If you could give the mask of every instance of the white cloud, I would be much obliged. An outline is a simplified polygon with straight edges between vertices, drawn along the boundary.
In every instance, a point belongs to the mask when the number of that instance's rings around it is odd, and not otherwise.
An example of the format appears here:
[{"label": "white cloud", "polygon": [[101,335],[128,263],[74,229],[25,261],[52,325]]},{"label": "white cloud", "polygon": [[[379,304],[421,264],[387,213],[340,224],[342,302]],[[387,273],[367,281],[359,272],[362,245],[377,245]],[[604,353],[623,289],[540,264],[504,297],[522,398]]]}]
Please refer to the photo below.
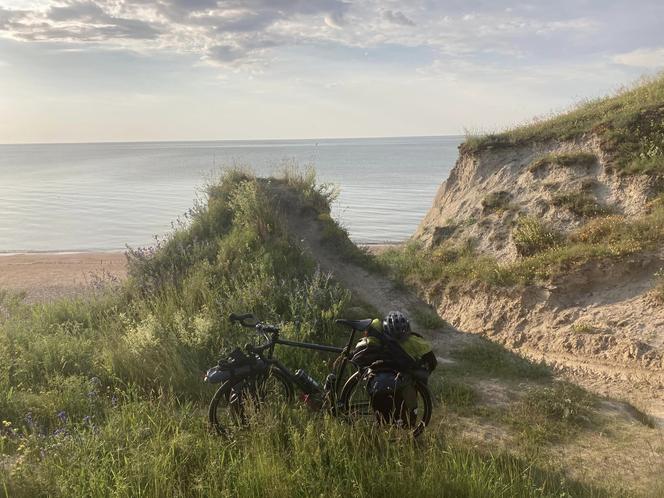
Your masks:
[{"label": "white cloud", "polygon": [[656,69],[664,67],[664,47],[659,48],[643,48],[616,55],[612,57],[613,62],[624,65],[643,68]]}]

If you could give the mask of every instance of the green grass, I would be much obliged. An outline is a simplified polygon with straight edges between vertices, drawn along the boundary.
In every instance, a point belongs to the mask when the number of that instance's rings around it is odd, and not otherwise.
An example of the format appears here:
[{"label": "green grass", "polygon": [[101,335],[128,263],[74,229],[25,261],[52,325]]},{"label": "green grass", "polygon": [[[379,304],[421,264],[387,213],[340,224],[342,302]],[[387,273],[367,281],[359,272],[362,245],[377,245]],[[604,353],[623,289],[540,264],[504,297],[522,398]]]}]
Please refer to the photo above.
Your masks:
[{"label": "green grass", "polygon": [[443,328],[446,324],[444,320],[440,318],[436,311],[434,309],[427,307],[419,307],[412,310],[412,318],[416,321],[418,325],[428,330],[433,330]]},{"label": "green grass", "polygon": [[277,413],[262,412],[260,417],[250,421],[251,428],[230,441],[211,436],[199,422],[200,414],[196,405],[179,403],[168,395],[154,400],[127,400],[112,410],[101,428],[70,427],[70,431],[45,444],[36,437],[28,437],[23,448],[16,452],[18,460],[9,479],[0,484],[12,497],[37,496],[156,496],[171,497],[190,496],[241,497],[378,496],[383,497],[418,496],[481,497],[542,496],[608,496],[605,492],[567,479],[562,475],[499,452],[490,454],[459,446],[432,435],[426,436],[418,443],[392,440],[389,433],[354,428],[327,417],[315,417],[301,409],[287,409]]},{"label": "green grass", "polygon": [[[541,467],[499,451],[490,454],[443,436],[435,424],[418,443],[394,440],[391,434],[359,429],[296,406],[273,413],[263,412],[231,439],[221,439],[209,433],[204,422],[206,406],[214,390],[201,382],[202,372],[215,363],[224,348],[257,340],[252,334],[228,323],[229,312],[252,312],[265,320],[282,323],[284,337],[343,345],[347,336],[332,321],[357,308],[349,292],[319,272],[290,236],[279,210],[274,208],[274,187],[292,191],[292,208],[318,215],[328,213],[329,191],[318,188],[311,173],[300,175],[292,171],[278,179],[261,180],[244,171],[231,171],[207,190],[207,200],[188,212],[188,221],[153,248],[130,250],[129,280],[118,288],[110,288],[88,297],[27,306],[12,293],[0,293],[0,494],[15,497],[52,496],[368,496],[557,496],[566,495],[605,496],[603,491],[565,478],[557,469]],[[283,348],[278,354],[287,365],[303,367],[319,379],[329,370],[329,356]],[[438,401],[460,408],[475,403],[473,388],[451,381],[438,392]],[[441,256],[458,262],[469,256],[468,249]],[[490,363],[488,353],[480,363]]]},{"label": "green grass", "polygon": [[532,161],[528,168],[528,169],[532,174],[547,166],[552,165],[558,165],[566,167],[577,166],[581,166],[586,167],[594,165],[597,161],[597,157],[595,154],[587,152],[572,152],[570,153],[555,153],[546,154]]},{"label": "green grass", "polygon": [[551,201],[554,206],[564,208],[568,210],[572,213],[580,217],[589,218],[609,215],[612,211],[609,207],[601,205],[594,196],[587,192],[582,191],[580,192],[567,192],[559,193],[553,196]]},{"label": "green grass", "polygon": [[513,238],[518,254],[522,256],[529,256],[554,248],[560,244],[563,236],[535,217],[527,216],[523,216],[518,218],[516,226],[513,231]]},{"label": "green grass", "polygon": [[[189,222],[153,249],[132,251],[129,282],[87,298],[26,306],[16,294],[0,294],[0,415],[4,422],[0,428],[0,495],[17,496],[405,496],[608,496],[607,491],[566,478],[559,468],[542,460],[521,459],[517,450],[481,449],[448,432],[446,414],[471,415],[480,403],[474,388],[462,379],[466,374],[547,382],[549,372],[490,343],[456,353],[456,364],[442,365],[431,380],[436,402],[434,422],[418,442],[396,440],[390,433],[360,429],[296,406],[258,414],[247,429],[226,440],[211,435],[204,424],[206,407],[213,390],[201,382],[201,373],[216,361],[223,348],[256,340],[248,331],[227,323],[231,311],[250,311],[265,319],[282,323],[284,337],[342,345],[348,336],[332,322],[341,315],[365,314],[366,307],[316,268],[289,235],[280,211],[274,208],[274,188],[292,190],[292,207],[319,216],[327,211],[311,176],[261,180],[243,172],[229,172],[220,183],[208,189],[208,201],[191,211]],[[470,244],[433,252],[436,258],[456,268],[446,276],[455,278],[481,266]],[[320,380],[329,368],[330,356],[280,348],[279,355],[288,366],[302,366]],[[413,261],[396,256],[406,268],[426,263],[419,247],[411,246]],[[437,329],[441,320],[426,308],[415,318]],[[516,428],[518,423],[501,418],[495,421]]]},{"label": "green grass", "polygon": [[505,379],[520,379],[543,380],[550,378],[552,371],[542,363],[533,363],[507,350],[494,342],[485,340],[453,352],[451,356],[460,363],[449,367],[456,370],[467,371],[471,370],[476,374],[484,374],[491,377],[499,377]]},{"label": "green grass", "polygon": [[664,242],[664,204],[658,200],[651,204],[649,213],[637,219],[631,219],[618,215],[602,216],[590,219],[581,227],[565,236],[556,233],[540,221],[531,217],[520,217],[512,234],[520,257],[516,261],[500,263],[493,257],[476,254],[471,243],[461,246],[444,244],[435,248],[426,248],[414,241],[402,247],[389,249],[377,257],[378,261],[396,280],[401,281],[426,294],[435,294],[450,285],[457,285],[469,282],[482,282],[497,286],[511,286],[545,282],[555,275],[566,274],[592,261],[620,261],[627,256],[655,250]]},{"label": "green grass", "polygon": [[477,151],[500,147],[506,147],[537,142],[569,140],[578,138],[588,134],[595,134],[600,138],[601,146],[611,157],[611,162],[616,171],[625,174],[645,173],[650,174],[660,174],[664,172],[664,87],[664,76],[660,76],[629,89],[622,90],[614,96],[587,101],[567,112],[507,130],[501,133],[468,137],[461,149],[468,151]]},{"label": "green grass", "polygon": [[572,332],[579,334],[595,334],[601,332],[595,326],[589,323],[585,322],[577,322],[572,325]]},{"label": "green grass", "polygon": [[541,386],[530,388],[519,402],[514,403],[506,414],[504,419],[517,430],[520,436],[520,443],[527,447],[532,451],[540,451],[545,444],[568,440],[585,427],[590,427],[595,407],[595,398],[587,393],[577,386],[564,382],[556,382],[549,386]]}]

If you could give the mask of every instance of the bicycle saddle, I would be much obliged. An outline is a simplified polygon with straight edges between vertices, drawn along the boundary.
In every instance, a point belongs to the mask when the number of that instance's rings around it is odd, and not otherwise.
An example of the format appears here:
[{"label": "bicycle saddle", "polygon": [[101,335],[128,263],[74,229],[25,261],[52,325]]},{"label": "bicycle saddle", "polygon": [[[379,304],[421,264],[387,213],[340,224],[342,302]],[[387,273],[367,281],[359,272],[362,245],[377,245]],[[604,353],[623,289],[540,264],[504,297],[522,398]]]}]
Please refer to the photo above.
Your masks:
[{"label": "bicycle saddle", "polygon": [[372,319],[355,320],[343,319],[336,319],[335,323],[349,326],[350,327],[355,330],[362,331],[366,330],[372,322]]}]

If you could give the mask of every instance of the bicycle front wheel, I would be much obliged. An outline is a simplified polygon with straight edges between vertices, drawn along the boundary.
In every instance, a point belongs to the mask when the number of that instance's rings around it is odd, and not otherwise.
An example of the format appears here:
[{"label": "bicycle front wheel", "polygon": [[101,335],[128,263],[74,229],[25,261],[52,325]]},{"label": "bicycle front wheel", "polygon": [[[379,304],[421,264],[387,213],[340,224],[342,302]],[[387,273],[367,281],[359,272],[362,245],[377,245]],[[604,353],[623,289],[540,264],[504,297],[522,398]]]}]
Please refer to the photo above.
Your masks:
[{"label": "bicycle front wheel", "polygon": [[[386,422],[383,418],[375,412],[372,406],[371,399],[367,391],[367,382],[362,371],[358,371],[349,378],[342,389],[340,400],[343,412],[350,422],[354,423],[374,425]],[[430,422],[433,406],[431,394],[427,386],[423,383],[415,381],[414,385],[416,396],[416,403],[408,424],[401,426],[403,430],[411,432],[414,437],[419,436]]]},{"label": "bicycle front wheel", "polygon": [[223,383],[215,393],[210,403],[208,411],[208,418],[210,426],[220,435],[229,435],[235,430],[247,425],[250,415],[271,405],[282,405],[291,402],[294,395],[293,387],[289,379],[279,370],[275,368],[269,368],[265,373],[256,377],[239,380],[232,379]]}]

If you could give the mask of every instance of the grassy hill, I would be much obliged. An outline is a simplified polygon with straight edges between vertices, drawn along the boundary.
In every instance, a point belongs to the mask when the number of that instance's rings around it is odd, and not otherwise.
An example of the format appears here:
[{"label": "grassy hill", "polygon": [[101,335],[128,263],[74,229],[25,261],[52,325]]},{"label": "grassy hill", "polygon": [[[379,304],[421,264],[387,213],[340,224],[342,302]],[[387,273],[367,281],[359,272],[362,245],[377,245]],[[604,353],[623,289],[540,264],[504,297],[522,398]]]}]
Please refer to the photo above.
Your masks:
[{"label": "grassy hill", "polygon": [[[226,318],[233,311],[251,311],[264,319],[283,323],[286,337],[342,344],[345,338],[332,321],[362,303],[354,302],[350,292],[316,271],[315,264],[298,247],[275,206],[274,184],[292,190],[299,204],[290,207],[309,211],[329,225],[329,189],[317,186],[313,175],[287,175],[282,179],[260,180],[245,172],[231,171],[208,189],[207,201],[189,211],[186,222],[155,247],[130,251],[130,279],[124,285],[110,284],[84,299],[25,305],[18,296],[2,293],[0,309],[0,496],[216,496],[331,496],[604,496],[624,491],[616,486],[574,480],[551,458],[553,445],[562,444],[599,427],[617,427],[598,413],[598,400],[577,388],[552,381],[547,369],[516,357],[490,343],[456,352],[456,364],[439,370],[432,385],[436,396],[436,420],[420,441],[392,441],[388,433],[355,428],[297,405],[253,417],[249,428],[225,440],[210,433],[204,423],[207,402],[214,391],[201,382],[202,372],[216,361],[223,347],[250,341],[245,331],[232,327]],[[509,383],[528,382],[528,388],[518,387],[521,396],[508,405],[487,407],[470,383],[469,373],[478,381],[502,379]],[[497,424],[512,431],[514,446],[479,444],[459,435],[467,422]],[[281,359],[321,377],[330,358],[281,349]],[[342,228],[327,230],[346,245]]]}]

